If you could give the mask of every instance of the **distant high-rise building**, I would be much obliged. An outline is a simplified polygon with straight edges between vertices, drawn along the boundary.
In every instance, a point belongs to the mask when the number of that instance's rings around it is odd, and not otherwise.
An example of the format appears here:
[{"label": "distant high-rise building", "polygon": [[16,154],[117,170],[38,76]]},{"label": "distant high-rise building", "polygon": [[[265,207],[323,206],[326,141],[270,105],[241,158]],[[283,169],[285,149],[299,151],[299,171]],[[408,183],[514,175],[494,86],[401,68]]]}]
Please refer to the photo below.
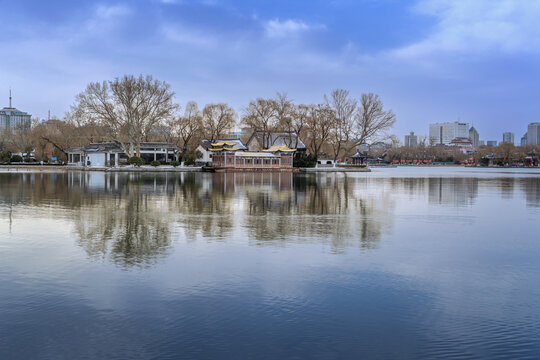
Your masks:
[{"label": "distant high-rise building", "polygon": [[452,122],[450,123],[438,123],[430,124],[429,133],[430,141],[431,145],[436,145],[441,144],[448,145],[453,139],[458,138],[468,138],[469,134],[469,124],[460,122]]},{"label": "distant high-rise building", "polygon": [[540,144],[540,123],[536,122],[528,124],[527,139],[527,144],[530,145],[535,145]]},{"label": "distant high-rise building", "polygon": [[29,129],[31,125],[31,115],[25,112],[23,112],[13,107],[12,106],[12,101],[11,92],[10,90],[9,103],[9,107],[4,107],[0,112],[0,130],[5,130],[15,128]]},{"label": "distant high-rise building", "polygon": [[469,129],[469,139],[471,140],[472,146],[472,147],[477,148],[479,145],[479,134],[475,128],[474,129],[474,126]]},{"label": "distant high-rise building", "polygon": [[484,140],[480,140],[479,142],[479,146],[485,146],[485,141]]},{"label": "distant high-rise building", "polygon": [[418,137],[413,133],[415,132],[410,132],[410,134],[405,136],[405,139],[404,146],[411,147],[416,147],[418,144]]},{"label": "distant high-rise building", "polygon": [[514,133],[510,132],[505,132],[504,134],[503,132],[503,137],[502,142],[505,143],[509,143],[514,144]]},{"label": "distant high-rise building", "polygon": [[488,139],[487,144],[487,146],[493,146],[493,147],[497,146],[497,141],[494,140],[490,141]]},{"label": "distant high-rise building", "polygon": [[520,146],[524,146],[527,145],[527,133],[525,133],[521,138],[520,142]]}]

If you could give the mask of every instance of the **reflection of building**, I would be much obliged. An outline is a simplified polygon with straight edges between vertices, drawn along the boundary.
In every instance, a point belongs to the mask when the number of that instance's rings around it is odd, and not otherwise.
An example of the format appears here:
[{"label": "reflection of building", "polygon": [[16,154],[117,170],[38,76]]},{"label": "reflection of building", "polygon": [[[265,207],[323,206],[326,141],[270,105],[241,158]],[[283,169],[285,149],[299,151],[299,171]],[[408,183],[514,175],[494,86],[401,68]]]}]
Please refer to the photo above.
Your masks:
[{"label": "reflection of building", "polygon": [[503,143],[507,143],[514,144],[514,133],[510,132],[506,132],[502,134],[504,135],[503,136],[502,141]]},{"label": "reflection of building", "polygon": [[[68,165],[91,167],[99,167],[116,166],[127,162],[128,157],[125,151],[122,147],[119,142],[105,142],[103,143],[92,143],[85,147],[81,148],[71,148],[67,150],[68,156]],[[153,161],[158,161],[165,163],[178,159],[178,148],[174,145],[169,143],[153,142],[140,143],[140,157],[148,162]]]},{"label": "reflection of building", "polygon": [[471,205],[474,202],[478,195],[478,178],[429,178],[428,182],[429,196],[429,203],[445,204],[461,206]]},{"label": "reflection of building", "polygon": [[447,145],[455,138],[469,138],[469,124],[460,122],[448,122],[446,123],[438,123],[430,124],[429,134],[431,145],[437,145],[442,144]]},{"label": "reflection of building", "polygon": [[413,133],[415,132],[410,132],[410,134],[405,136],[405,139],[404,146],[409,147],[416,147],[418,144],[418,137]]},{"label": "reflection of building", "polygon": [[533,122],[535,123],[531,123],[528,125],[527,136],[527,145],[535,145],[540,144],[540,123],[538,122]]},{"label": "reflection of building", "polygon": [[247,191],[252,189],[258,192],[271,191],[269,190],[292,191],[293,189],[293,174],[290,172],[272,172],[228,173],[217,173],[212,175],[212,186],[215,191],[235,193],[239,191]]},{"label": "reflection of building", "polygon": [[0,130],[13,129],[29,129],[31,126],[31,115],[27,113],[12,107],[11,96],[11,90],[10,92],[9,103],[9,107],[4,107],[0,112]]},{"label": "reflection of building", "polygon": [[520,180],[521,185],[521,189],[524,191],[526,200],[527,206],[536,207],[540,207],[540,180],[533,178],[525,178]]}]

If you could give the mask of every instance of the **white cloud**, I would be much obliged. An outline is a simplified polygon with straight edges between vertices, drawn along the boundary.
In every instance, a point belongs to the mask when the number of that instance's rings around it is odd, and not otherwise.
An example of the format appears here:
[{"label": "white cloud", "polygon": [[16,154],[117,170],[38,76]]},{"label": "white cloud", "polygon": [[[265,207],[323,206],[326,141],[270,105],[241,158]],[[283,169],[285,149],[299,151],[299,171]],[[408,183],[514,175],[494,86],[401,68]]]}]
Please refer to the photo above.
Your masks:
[{"label": "white cloud", "polygon": [[109,19],[113,18],[127,15],[130,13],[130,9],[126,6],[122,5],[113,5],[111,6],[101,5],[97,7],[96,12],[97,17],[101,18],[102,19]]},{"label": "white cloud", "polygon": [[278,19],[266,21],[264,24],[263,23],[266,35],[271,38],[280,38],[299,33],[304,32],[316,28],[315,26],[310,26],[303,22],[290,19],[283,21],[281,21]]},{"label": "white cloud", "polygon": [[206,47],[213,46],[216,42],[215,37],[207,33],[202,32],[195,28],[190,28],[183,26],[177,25],[166,24],[161,27],[161,30],[167,40],[177,43],[196,46],[197,47]]},{"label": "white cloud", "polygon": [[412,8],[415,12],[436,18],[437,22],[434,32],[426,38],[416,43],[397,50],[396,55],[408,58],[419,58],[432,55],[453,53],[466,54],[470,56],[492,52],[509,53],[524,52],[522,53],[540,52],[540,1],[520,0],[421,0]]}]

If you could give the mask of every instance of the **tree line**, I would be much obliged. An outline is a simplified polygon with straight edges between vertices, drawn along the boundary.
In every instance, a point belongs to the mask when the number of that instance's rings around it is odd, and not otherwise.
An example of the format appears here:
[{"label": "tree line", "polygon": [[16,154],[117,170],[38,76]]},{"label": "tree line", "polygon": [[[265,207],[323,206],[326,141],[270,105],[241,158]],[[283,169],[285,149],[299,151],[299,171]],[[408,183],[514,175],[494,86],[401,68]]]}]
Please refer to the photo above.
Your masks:
[{"label": "tree line", "polygon": [[501,143],[497,146],[482,146],[471,154],[465,154],[458,148],[435,146],[424,146],[410,147],[406,146],[384,150],[380,150],[380,154],[373,154],[371,155],[383,156],[385,160],[389,162],[405,160],[430,160],[438,162],[450,162],[459,163],[465,161],[473,162],[474,164],[481,165],[495,164],[500,165],[511,165],[514,163],[521,162],[528,156],[532,156],[536,158],[540,152],[540,145],[536,145],[516,146],[510,143]]},{"label": "tree line", "polygon": [[348,90],[338,89],[323,97],[323,102],[312,104],[297,104],[284,93],[277,93],[275,97],[254,99],[238,113],[226,103],[209,103],[200,108],[195,101],[188,102],[183,109],[174,100],[175,94],[168,83],[145,76],[127,75],[108,81],[90,83],[78,96],[63,120],[35,121],[29,131],[13,129],[4,133],[0,141],[0,149],[9,149],[20,152],[35,151],[38,158],[46,159],[49,153],[65,159],[67,148],[87,145],[91,142],[104,141],[117,141],[129,157],[139,156],[141,142],[164,141],[176,144],[181,150],[182,157],[196,148],[202,139],[215,140],[229,137],[237,126],[261,133],[265,148],[269,146],[272,132],[281,132],[291,134],[291,147],[297,147],[299,137],[305,143],[308,153],[316,157],[322,154],[338,159],[350,155],[358,145],[385,138],[396,120],[395,113],[385,108],[379,96],[371,93],[362,94],[359,98],[354,98]]}]

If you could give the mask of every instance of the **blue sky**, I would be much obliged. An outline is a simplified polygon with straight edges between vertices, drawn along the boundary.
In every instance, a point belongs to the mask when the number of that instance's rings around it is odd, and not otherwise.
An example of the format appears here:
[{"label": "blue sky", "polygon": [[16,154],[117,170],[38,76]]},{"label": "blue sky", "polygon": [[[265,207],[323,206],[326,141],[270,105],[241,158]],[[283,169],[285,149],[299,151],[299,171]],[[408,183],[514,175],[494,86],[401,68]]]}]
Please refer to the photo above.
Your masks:
[{"label": "blue sky", "polygon": [[13,89],[14,105],[39,117],[46,118],[48,109],[57,116],[63,116],[79,92],[91,81],[101,81],[128,73],[152,75],[171,84],[181,105],[193,99],[201,105],[210,102],[227,102],[240,112],[252,98],[273,96],[277,92],[285,92],[297,102],[314,103],[323,101],[323,95],[336,88],[348,88],[355,97],[364,92],[379,93],[387,107],[393,109],[398,118],[393,132],[403,141],[403,135],[411,130],[421,135],[428,133],[428,123],[459,120],[474,123],[482,139],[500,140],[504,131],[515,132],[517,142],[530,122],[540,120],[540,0],[409,0],[260,1],[194,0],[70,1],[0,1],[4,13],[0,28],[3,55],[0,59],[0,94],[4,93],[6,106],[9,86]]}]

